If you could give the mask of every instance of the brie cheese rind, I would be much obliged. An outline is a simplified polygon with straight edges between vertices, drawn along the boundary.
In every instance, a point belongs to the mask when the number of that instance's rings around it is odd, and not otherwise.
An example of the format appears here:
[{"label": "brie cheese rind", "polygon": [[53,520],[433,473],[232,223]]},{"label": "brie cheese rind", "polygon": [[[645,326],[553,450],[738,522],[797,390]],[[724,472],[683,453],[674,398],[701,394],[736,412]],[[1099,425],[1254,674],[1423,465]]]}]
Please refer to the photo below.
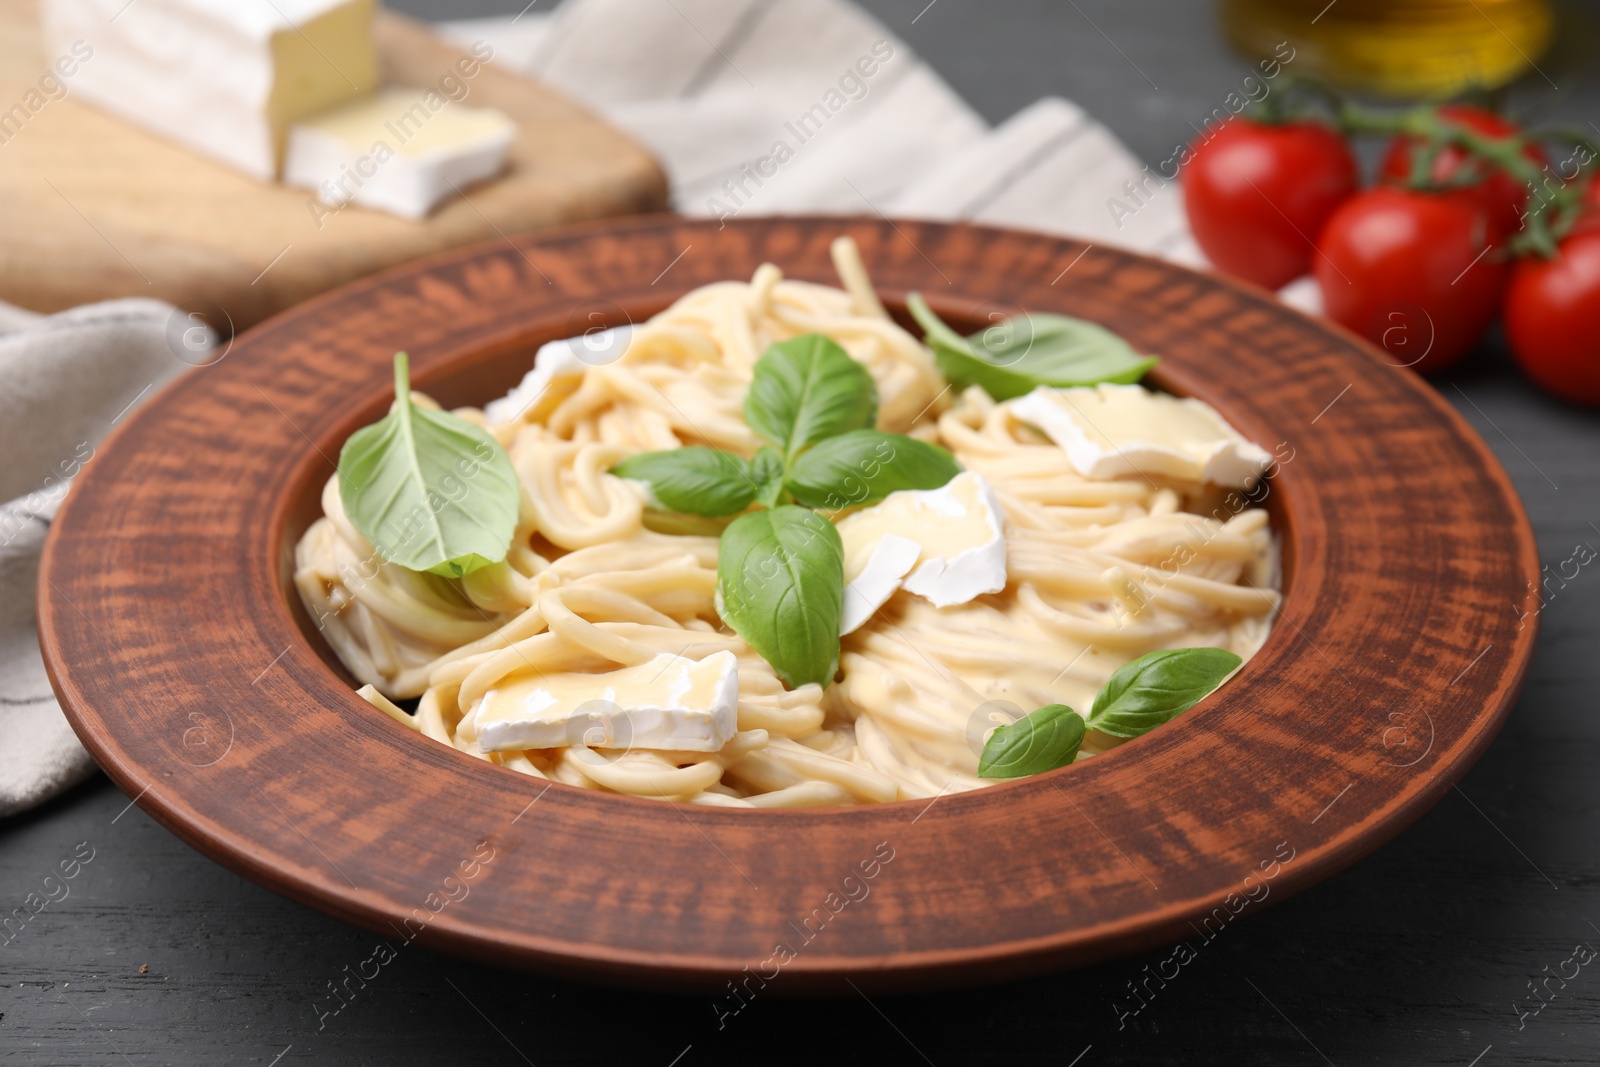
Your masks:
[{"label": "brie cheese rind", "polygon": [[1007,580],[1003,509],[984,477],[970,471],[959,474],[939,490],[901,490],[837,523],[844,547],[845,587],[841,636],[861,627],[900,587],[923,597],[940,608],[968,602],[978,596],[1003,591]]},{"label": "brie cheese rind", "polygon": [[318,191],[320,198],[334,208],[353,203],[413,219],[424,218],[437,204],[463,188],[497,174],[503,167],[516,130],[514,122],[494,108],[472,108],[447,102],[434,111],[425,101],[428,90],[392,88],[309,117],[290,128],[284,166],[284,183]]},{"label": "brie cheese rind", "polygon": [[97,106],[265,181],[278,176],[289,126],[304,117],[373,92],[379,77],[373,30],[375,0],[85,0],[44,0],[41,13],[46,44],[53,54],[66,54],[81,39],[94,49],[72,80],[72,91]]},{"label": "brie cheese rind", "polygon": [[481,752],[583,746],[608,749],[637,748],[702,752],[720,751],[737,731],[738,666],[733,652],[722,650],[698,662],[665,652],[642,664],[603,673],[567,672],[510,676],[484,696],[474,712]]},{"label": "brie cheese rind", "polygon": [[1245,438],[1208,405],[1194,399],[1153,392],[1138,385],[1101,384],[1097,386],[1060,389],[1042,386],[1010,403],[1012,416],[1037,428],[1065,451],[1074,468],[1085,477],[1103,481],[1133,474],[1154,475],[1248,490],[1271,464],[1272,455]]},{"label": "brie cheese rind", "polygon": [[901,586],[905,577],[919,561],[923,547],[912,539],[892,533],[865,545],[866,558],[853,570],[851,550],[863,547],[846,541],[846,583],[844,589],[840,636],[860,628]]},{"label": "brie cheese rind", "polygon": [[588,367],[613,363],[621,358],[630,344],[634,327],[630,324],[589,332],[575,337],[548,342],[537,350],[533,367],[505,397],[489,402],[483,410],[489,425],[499,425],[517,421],[525,415],[538,415],[538,404],[553,383],[561,379],[581,377]]}]

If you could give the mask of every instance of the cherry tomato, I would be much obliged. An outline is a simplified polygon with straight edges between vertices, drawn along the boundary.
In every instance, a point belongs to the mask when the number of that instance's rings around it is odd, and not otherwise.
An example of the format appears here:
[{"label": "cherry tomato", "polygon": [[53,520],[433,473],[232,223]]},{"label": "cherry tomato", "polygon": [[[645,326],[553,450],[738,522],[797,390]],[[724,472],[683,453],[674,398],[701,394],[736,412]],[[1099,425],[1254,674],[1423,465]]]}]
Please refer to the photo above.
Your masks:
[{"label": "cherry tomato", "polygon": [[1600,406],[1600,231],[1576,232],[1561,242],[1555,259],[1525,258],[1515,263],[1506,299],[1505,326],[1514,357],[1531,379],[1552,394],[1582,405]]},{"label": "cherry tomato", "polygon": [[1350,199],[1332,215],[1319,237],[1313,271],[1322,293],[1326,315],[1384,348],[1393,363],[1431,374],[1453,364],[1473,346],[1499,310],[1508,268],[1490,242],[1493,233],[1485,212],[1475,199],[1455,193],[1429,193],[1377,186]]},{"label": "cherry tomato", "polygon": [[[1487,176],[1479,183],[1455,190],[1481,204],[1500,233],[1509,235],[1521,228],[1520,217],[1528,195],[1525,185],[1503,171],[1492,169],[1486,161],[1479,164]],[[1521,132],[1515,124],[1490,111],[1464,104],[1447,104],[1438,108],[1438,115],[1490,137],[1505,137]],[[1413,164],[1412,152],[1420,145],[1419,139],[1402,135],[1391,142],[1380,166],[1380,177],[1397,182],[1403,182],[1410,178]],[[1455,145],[1446,145],[1435,158],[1430,177],[1433,182],[1442,183],[1454,177],[1472,157],[1465,148]],[[1528,145],[1523,153],[1535,166],[1543,167],[1547,160],[1536,146]]]},{"label": "cherry tomato", "polygon": [[1357,164],[1344,138],[1324,124],[1306,121],[1269,125],[1234,116],[1194,143],[1182,183],[1186,209],[1192,230],[1203,252],[1221,271],[1275,290],[1307,272],[1317,233],[1338,204],[1354,192],[1358,183]]}]

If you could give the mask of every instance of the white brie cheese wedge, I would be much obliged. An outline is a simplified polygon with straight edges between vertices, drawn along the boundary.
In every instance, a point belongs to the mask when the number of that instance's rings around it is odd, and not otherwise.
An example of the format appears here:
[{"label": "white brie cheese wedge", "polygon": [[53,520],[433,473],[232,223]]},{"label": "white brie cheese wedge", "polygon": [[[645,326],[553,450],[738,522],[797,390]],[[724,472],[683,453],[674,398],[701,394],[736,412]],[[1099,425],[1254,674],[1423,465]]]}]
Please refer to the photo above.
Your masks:
[{"label": "white brie cheese wedge", "polygon": [[1271,454],[1243,437],[1210,406],[1198,400],[1153,392],[1138,385],[1101,384],[1093,387],[1058,389],[1042,386],[1011,403],[1014,417],[1036,427],[1065,451],[1074,468],[1089,479],[1110,479],[1133,474],[1156,475],[1238,489],[1249,488],[1272,463]]},{"label": "white brie cheese wedge", "polygon": [[481,752],[580,746],[610,749],[640,748],[706,752],[718,751],[737,733],[738,659],[726,649],[697,662],[666,652],[638,665],[604,673],[567,672],[514,676],[487,693],[477,706],[475,719]]},{"label": "white brie cheese wedge", "polygon": [[[846,541],[846,575],[841,622],[841,636],[859,628],[900,588],[906,575],[917,565],[922,553],[922,546],[912,539],[896,534],[884,534],[874,543],[856,544]],[[852,549],[865,555],[852,558]]]},{"label": "white brie cheese wedge", "polygon": [[512,422],[532,410],[551,384],[558,379],[581,376],[588,367],[617,362],[626,351],[632,337],[633,325],[625,325],[590,332],[575,337],[549,342],[541,346],[536,353],[533,367],[505,397],[491,402],[484,407],[485,418],[492,426]]},{"label": "white brie cheese wedge", "polygon": [[47,46],[53,55],[65,54],[76,40],[86,41],[94,50],[72,81],[72,91],[95,105],[267,181],[278,175],[288,128],[301,118],[374,91],[379,71],[373,35],[374,0],[108,0],[43,0],[41,12]]},{"label": "white brie cheese wedge", "polygon": [[877,504],[846,517],[837,526],[844,548],[845,587],[841,634],[848,634],[863,624],[901,587],[943,608],[1003,590],[1007,580],[1003,511],[992,489],[980,474],[965,471],[937,490],[898,490]]},{"label": "white brie cheese wedge", "polygon": [[425,217],[437,204],[467,186],[497,174],[503,167],[517,128],[500,110],[454,105],[430,90],[391,88],[304,119],[290,128],[283,175],[285,183],[315,190],[323,201],[336,208],[351,202],[416,220]]}]

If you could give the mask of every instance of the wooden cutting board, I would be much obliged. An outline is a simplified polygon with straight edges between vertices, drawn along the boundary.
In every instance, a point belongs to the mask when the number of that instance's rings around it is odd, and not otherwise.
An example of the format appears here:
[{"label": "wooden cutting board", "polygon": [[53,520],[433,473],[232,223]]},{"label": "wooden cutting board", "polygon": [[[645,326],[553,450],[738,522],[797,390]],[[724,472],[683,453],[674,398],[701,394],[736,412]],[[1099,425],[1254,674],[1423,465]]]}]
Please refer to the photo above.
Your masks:
[{"label": "wooden cutting board", "polygon": [[[424,221],[410,221],[351,205],[318,223],[307,203],[310,192],[257,181],[73,98],[69,78],[66,97],[51,100],[36,90],[56,56],[44,56],[36,0],[0,0],[0,117],[12,111],[0,134],[0,300],[48,312],[112,297],[151,296],[183,305],[217,304],[236,330],[351,279],[441,249],[569,222],[666,208],[668,187],[658,164],[643,148],[575,103],[539,84],[496,66],[493,56],[470,81],[466,105],[497,106],[521,126],[504,174],[443,205]],[[384,81],[398,85],[434,86],[462,53],[413,20],[382,13],[377,32]],[[41,103],[20,122],[12,106]]]}]

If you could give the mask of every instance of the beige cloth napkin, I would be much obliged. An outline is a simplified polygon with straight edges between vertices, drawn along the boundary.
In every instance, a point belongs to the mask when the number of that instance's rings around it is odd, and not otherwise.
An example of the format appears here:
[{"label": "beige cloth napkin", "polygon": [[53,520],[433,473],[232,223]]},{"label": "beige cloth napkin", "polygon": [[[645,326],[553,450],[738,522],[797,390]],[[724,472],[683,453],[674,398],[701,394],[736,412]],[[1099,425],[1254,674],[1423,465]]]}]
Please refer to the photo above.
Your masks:
[{"label": "beige cloth napkin", "polygon": [[[856,213],[1011,225],[1131,249],[1193,267],[1208,267],[1187,226],[1179,186],[1146,167],[1106,128],[1069,100],[1045,96],[992,128],[892,31],[848,0],[673,0],[569,0],[550,14],[531,7],[518,16],[441,23],[440,32],[464,44],[488,40],[497,62],[523,70],[589,105],[656,152],[670,178],[676,209],[692,217],[796,213]],[[1315,312],[1321,310],[1317,287],[1306,277],[1279,293],[1284,302]]]},{"label": "beige cloth napkin", "polygon": [[1142,164],[1106,128],[1069,101],[1047,96],[992,129],[898,36],[849,0],[673,0],[569,0],[549,15],[533,9],[515,18],[441,23],[441,32],[461,42],[488,40],[497,62],[519,68],[593,107],[655,151],[670,177],[676,210],[695,216],[824,212],[977,221],[1068,234],[1200,265],[1175,183],[1153,191],[1132,216],[1112,211],[1110,201],[1127,202],[1126,182],[1150,184]]},{"label": "beige cloth napkin", "polygon": [[89,776],[94,765],[68,725],[53,696],[39,651],[35,621],[35,596],[40,551],[51,520],[77,473],[92,463],[100,442],[129,411],[187,365],[205,362],[216,341],[211,333],[161,301],[125,298],[44,317],[0,303],[0,452],[0,592],[0,816],[29,808]]}]

